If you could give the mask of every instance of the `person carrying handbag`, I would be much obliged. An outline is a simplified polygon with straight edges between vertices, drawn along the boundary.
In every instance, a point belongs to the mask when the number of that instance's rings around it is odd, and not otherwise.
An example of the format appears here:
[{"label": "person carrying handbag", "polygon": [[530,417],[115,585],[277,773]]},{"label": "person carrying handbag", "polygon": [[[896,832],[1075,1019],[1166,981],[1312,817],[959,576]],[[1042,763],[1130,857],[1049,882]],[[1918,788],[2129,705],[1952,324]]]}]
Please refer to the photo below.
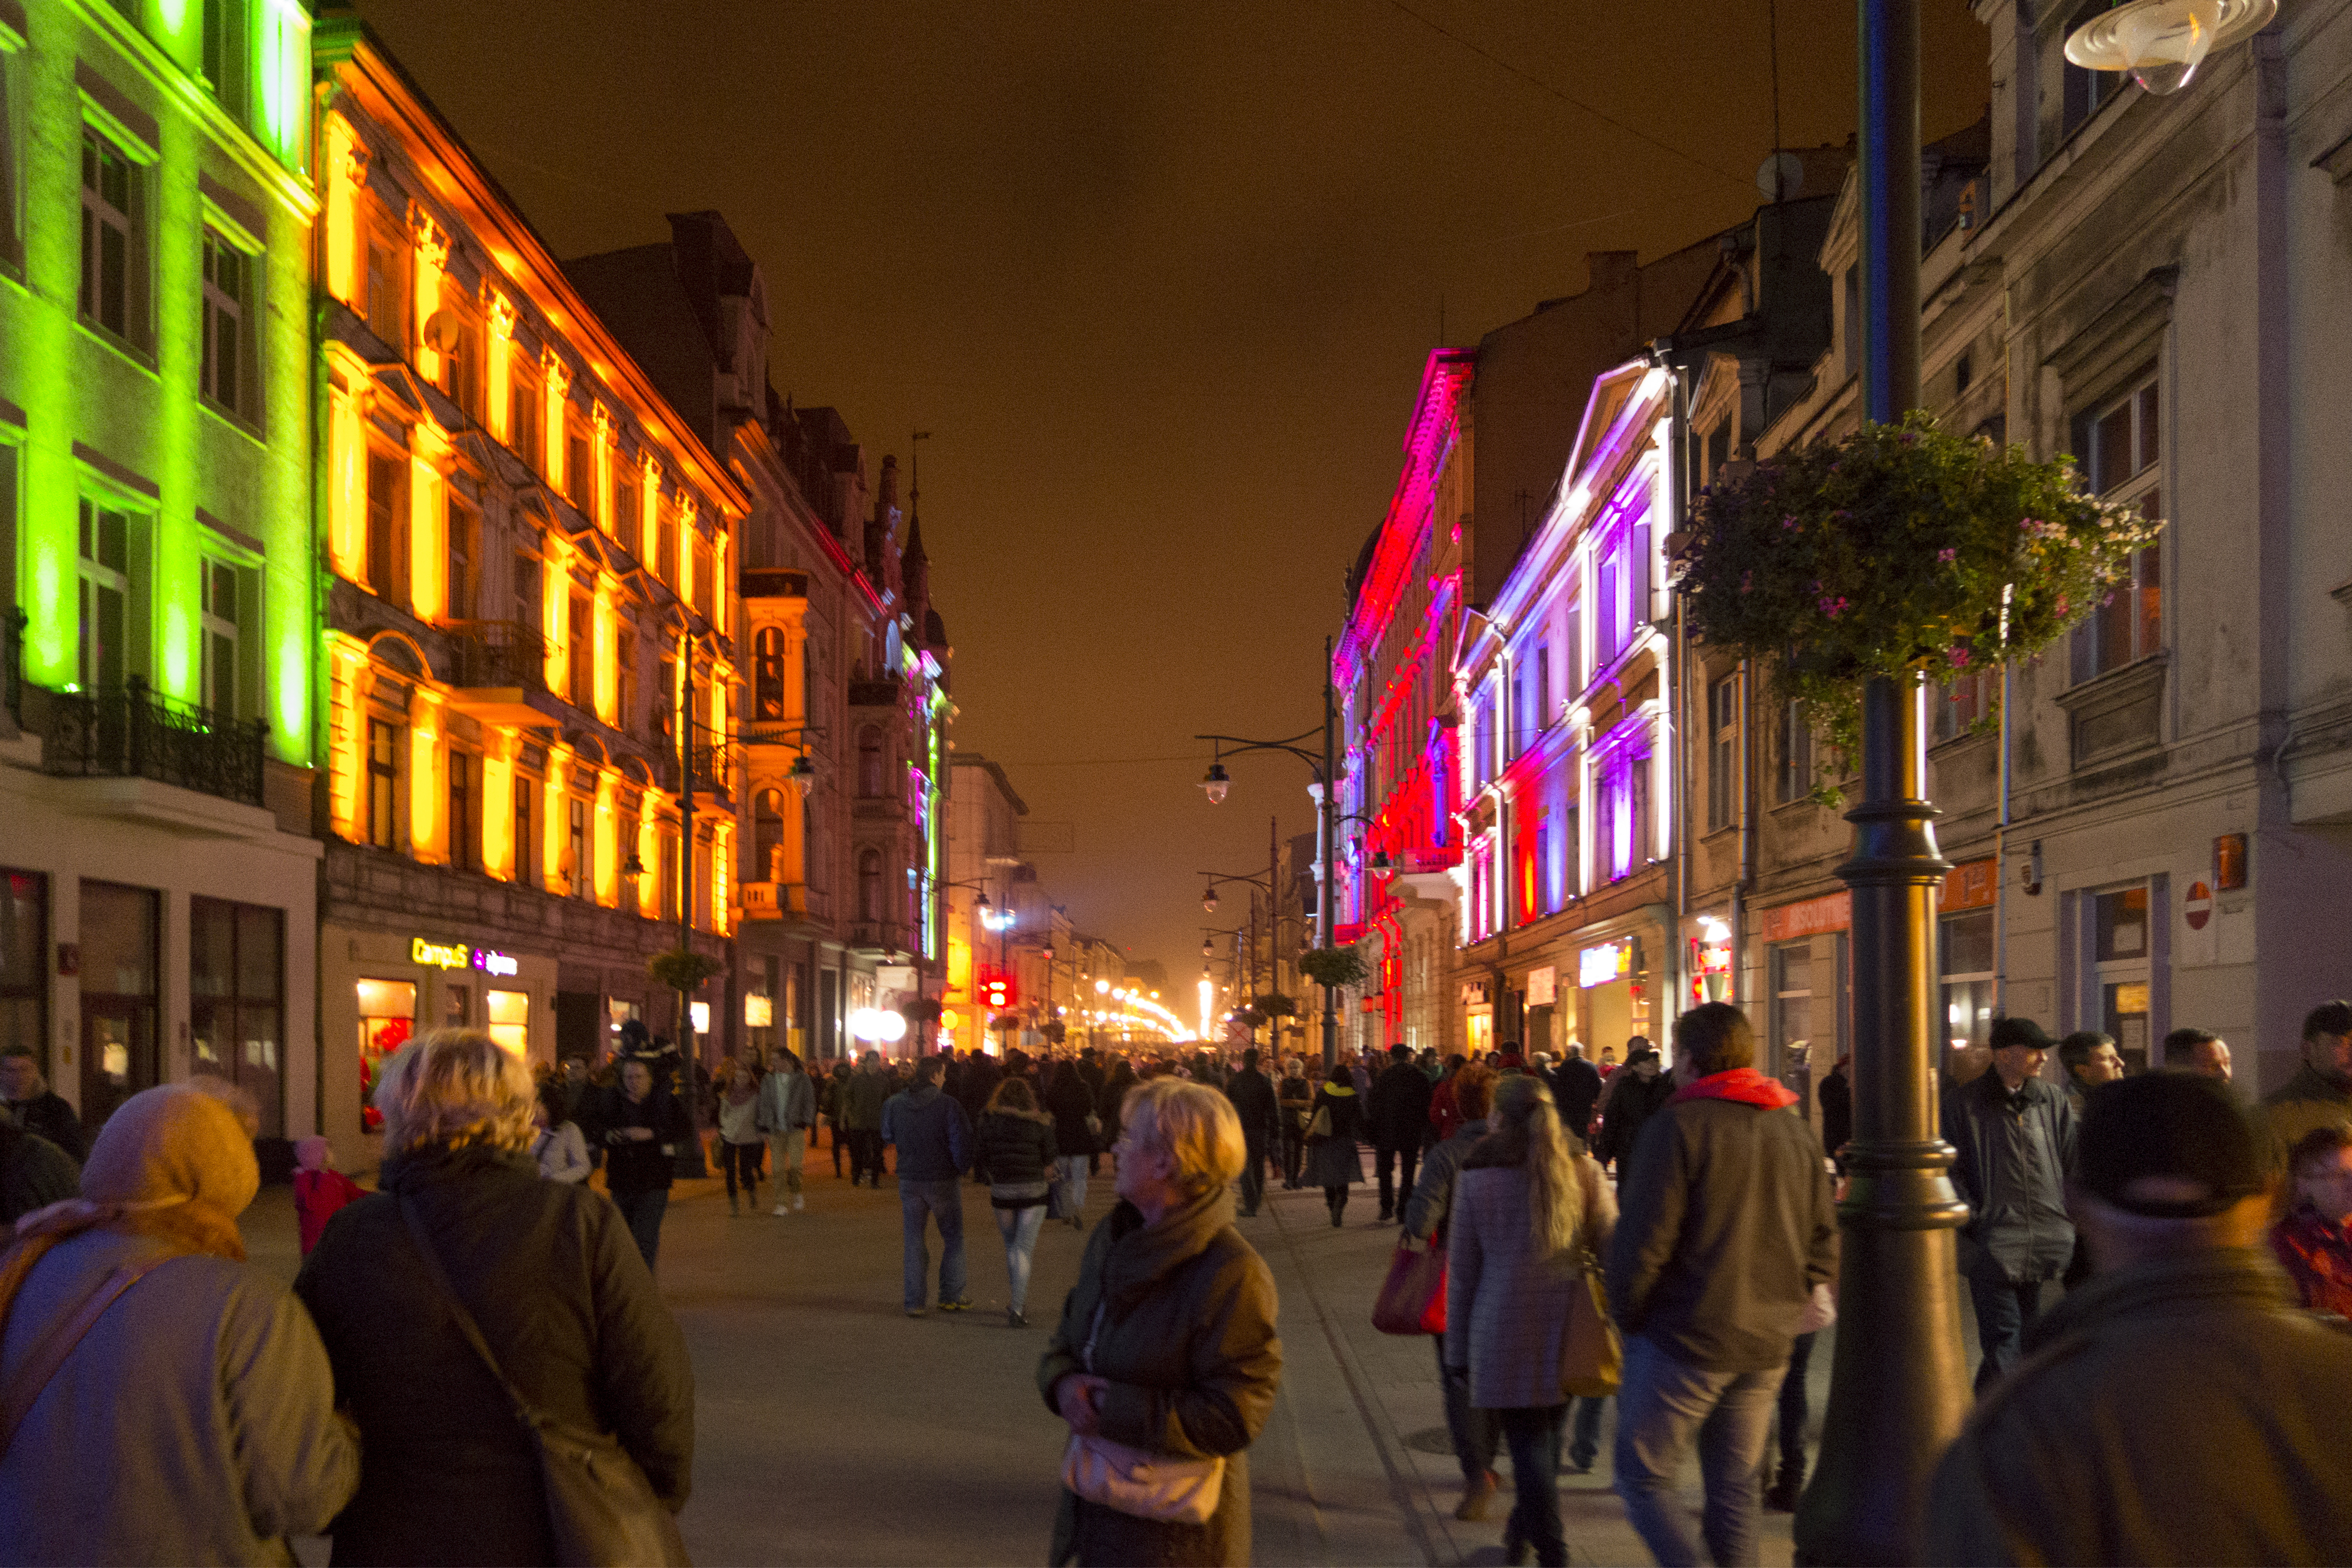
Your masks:
[{"label": "person carrying handbag", "polygon": [[1354,1087],[1352,1073],[1345,1062],[1335,1062],[1315,1098],[1307,1128],[1307,1183],[1323,1189],[1332,1227],[1341,1227],[1350,1186],[1363,1181],[1358,1141],[1364,1130],[1363,1101]]},{"label": "person carrying handbag", "polygon": [[1239,1173],[1245,1150],[1238,1120],[1223,1094],[1173,1078],[1152,1079],[1128,1097],[1116,1167],[1119,1203],[1091,1234],[1081,1269],[1036,1374],[1041,1395],[1070,1429],[1063,1457],[1063,1492],[1048,1560],[1055,1564],[1239,1564],[1250,1561],[1252,1543],[1246,1451],[1270,1415],[1283,1363],[1275,1327],[1276,1295],[1269,1268],[1235,1227],[1228,1185]]},{"label": "person carrying handbag", "polygon": [[[1417,1184],[1403,1207],[1402,1247],[1424,1246],[1443,1249],[1463,1160],[1486,1134],[1495,1074],[1481,1063],[1462,1067],[1448,1082],[1452,1100],[1463,1120],[1424,1159]],[[1448,1434],[1464,1475],[1465,1493],[1454,1517],[1468,1522],[1485,1518],[1499,1482],[1492,1468],[1500,1444],[1500,1432],[1492,1414],[1471,1404],[1466,1371],[1459,1376],[1446,1365],[1444,1336],[1442,1331],[1431,1336],[1441,1375]]]},{"label": "person carrying handbag", "polygon": [[1523,1563],[1530,1548],[1544,1565],[1568,1563],[1559,1514],[1557,1476],[1569,1394],[1595,1389],[1608,1362],[1605,1319],[1597,1344],[1589,1331],[1596,1317],[1592,1255],[1606,1245],[1616,1223],[1616,1206],[1596,1163],[1577,1151],[1556,1111],[1549,1087],[1534,1076],[1511,1074],[1496,1084],[1487,1133],[1465,1158],[1451,1215],[1444,1366],[1467,1381],[1471,1405],[1493,1413],[1511,1450],[1516,1496],[1504,1539],[1507,1562]]},{"label": "person carrying handbag", "polygon": [[617,1209],[588,1186],[541,1181],[529,1155],[532,1084],[522,1062],[478,1031],[436,1028],[419,1036],[383,1065],[374,1095],[386,1134],[379,1190],[343,1209],[303,1266],[294,1288],[318,1325],[338,1392],[360,1426],[362,1457],[358,1491],[331,1525],[337,1563],[600,1563],[681,1562],[674,1518],[690,1491],[695,1394],[686,1344]]}]

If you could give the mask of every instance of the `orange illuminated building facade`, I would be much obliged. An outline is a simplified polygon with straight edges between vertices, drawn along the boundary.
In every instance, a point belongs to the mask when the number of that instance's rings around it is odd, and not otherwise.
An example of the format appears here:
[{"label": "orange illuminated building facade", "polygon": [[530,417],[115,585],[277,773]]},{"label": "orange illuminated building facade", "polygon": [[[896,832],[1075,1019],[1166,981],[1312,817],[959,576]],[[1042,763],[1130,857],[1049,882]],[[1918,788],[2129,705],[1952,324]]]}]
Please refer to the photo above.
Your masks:
[{"label": "orange illuminated building facade", "polygon": [[316,822],[327,847],[320,903],[324,1124],[349,1163],[373,1163],[365,1098],[376,1059],[412,1030],[451,1023],[486,1028],[537,1062],[600,1053],[630,1017],[671,1038],[710,1021],[648,981],[646,961],[692,930],[697,948],[725,960],[740,785],[726,740],[737,703],[730,553],[750,500],[572,289],[554,257],[394,60],[355,18],[323,18],[315,46],[320,434],[318,519],[329,583],[320,678],[326,696]]}]

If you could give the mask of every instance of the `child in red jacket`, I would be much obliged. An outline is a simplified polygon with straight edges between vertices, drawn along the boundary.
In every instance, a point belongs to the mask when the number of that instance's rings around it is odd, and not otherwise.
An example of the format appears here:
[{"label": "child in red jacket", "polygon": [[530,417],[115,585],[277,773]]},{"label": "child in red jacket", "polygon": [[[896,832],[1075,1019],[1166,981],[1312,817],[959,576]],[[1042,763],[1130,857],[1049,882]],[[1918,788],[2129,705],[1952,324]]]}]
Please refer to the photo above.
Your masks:
[{"label": "child in red jacket", "polygon": [[365,1192],[347,1176],[332,1168],[332,1147],[325,1137],[310,1136],[296,1141],[295,1151],[298,1168],[292,1179],[299,1231],[300,1252],[305,1258],[315,1247],[331,1216],[343,1206],[363,1195]]}]

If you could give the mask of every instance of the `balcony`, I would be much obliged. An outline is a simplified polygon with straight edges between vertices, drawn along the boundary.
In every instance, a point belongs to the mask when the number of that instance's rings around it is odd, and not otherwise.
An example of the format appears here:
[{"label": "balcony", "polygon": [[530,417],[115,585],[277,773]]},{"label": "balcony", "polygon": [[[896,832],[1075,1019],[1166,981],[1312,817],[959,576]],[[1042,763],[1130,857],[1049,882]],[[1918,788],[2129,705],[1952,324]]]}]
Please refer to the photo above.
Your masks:
[{"label": "balcony", "polygon": [[25,688],[25,725],[42,741],[42,768],[52,776],[142,778],[257,807],[263,806],[266,724],[258,721],[240,722],[156,695],[142,678],[132,677],[123,687],[89,693],[56,692],[38,688]]},{"label": "balcony", "polygon": [[854,679],[847,683],[847,702],[853,708],[893,708],[898,703],[903,689],[903,682],[899,677],[894,675],[877,679]]},{"label": "balcony", "polygon": [[783,921],[797,927],[825,921],[829,906],[825,891],[803,883],[763,881],[740,884],[742,918],[747,921]]},{"label": "balcony", "polygon": [[447,622],[443,627],[454,652],[451,707],[483,722],[522,727],[557,727],[557,717],[530,700],[535,696],[545,701],[548,695],[544,674],[549,645],[538,629],[518,622],[469,620]]}]

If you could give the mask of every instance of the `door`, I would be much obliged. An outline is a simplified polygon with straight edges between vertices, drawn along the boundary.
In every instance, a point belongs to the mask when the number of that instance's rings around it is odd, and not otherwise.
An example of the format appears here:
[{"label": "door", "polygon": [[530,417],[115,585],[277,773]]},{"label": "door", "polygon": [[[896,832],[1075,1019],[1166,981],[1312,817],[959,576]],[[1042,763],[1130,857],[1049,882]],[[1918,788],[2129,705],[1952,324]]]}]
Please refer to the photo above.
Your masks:
[{"label": "door", "polygon": [[96,1130],[129,1096],[160,1082],[156,1050],[154,1008],[141,998],[85,995],[82,1001],[81,1118],[86,1128]]},{"label": "door", "polygon": [[80,887],[81,1013],[81,1113],[84,1125],[94,1131],[123,1100],[161,1081],[157,1016],[159,896],[156,890],[85,879]]}]

